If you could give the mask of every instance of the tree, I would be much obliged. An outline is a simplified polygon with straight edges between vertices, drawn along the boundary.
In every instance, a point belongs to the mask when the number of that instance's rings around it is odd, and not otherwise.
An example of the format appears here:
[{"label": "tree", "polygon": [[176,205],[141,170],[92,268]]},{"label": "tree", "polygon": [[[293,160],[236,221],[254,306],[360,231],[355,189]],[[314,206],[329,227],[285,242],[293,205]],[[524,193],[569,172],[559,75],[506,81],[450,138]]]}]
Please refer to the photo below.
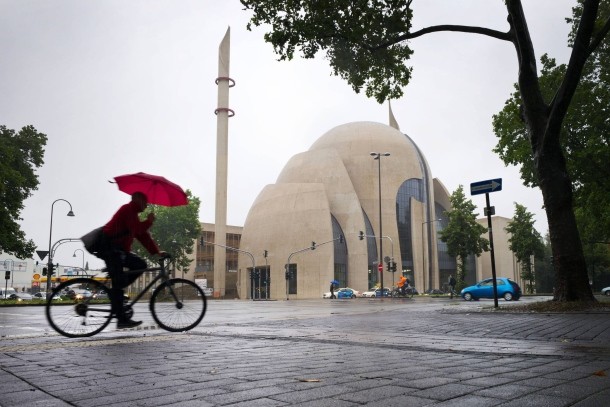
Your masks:
[{"label": "tree", "polygon": [[[199,220],[199,215],[200,199],[192,196],[191,190],[187,190],[188,204],[184,206],[170,207],[151,205],[141,214],[142,218],[146,218],[151,211],[155,214],[155,221],[150,231],[153,238],[157,243],[160,249],[172,255],[171,268],[178,271],[187,272],[190,264],[193,260],[188,257],[193,253],[195,239],[199,237],[201,232],[201,226]],[[135,248],[136,253],[151,262],[152,258],[144,248],[138,244]]]},{"label": "tree", "polygon": [[271,32],[265,34],[265,40],[271,43],[281,60],[291,60],[298,47],[305,58],[314,58],[319,51],[324,49],[334,74],[346,80],[357,93],[364,87],[367,96],[374,97],[380,103],[388,99],[401,97],[403,93],[401,88],[409,83],[412,68],[405,64],[412,54],[408,40],[437,32],[452,31],[484,35],[514,44],[519,70],[520,110],[527,129],[527,135],[536,175],[543,197],[552,245],[556,274],[555,301],[595,301],[588,283],[585,259],[572,205],[572,182],[568,175],[560,137],[563,121],[571,103],[585,64],[610,31],[610,18],[600,6],[600,0],[580,0],[581,8],[574,37],[571,57],[565,73],[550,102],[546,102],[542,94],[536,64],[534,49],[520,0],[505,0],[509,28],[504,32],[483,27],[454,25],[438,25],[411,32],[412,0],[351,0],[328,0],[323,2],[314,0],[241,0],[242,4],[254,13],[247,26],[267,24],[271,25]]},{"label": "tree", "polygon": [[[610,241],[610,169],[607,164],[610,159],[610,122],[608,118],[610,114],[610,41],[605,39],[584,65],[583,73],[565,118],[560,138],[568,172],[572,183],[575,216],[583,245],[586,262],[590,270],[592,263],[599,263],[590,248],[591,242]],[[529,145],[525,123],[521,120],[520,109],[520,94],[516,84],[516,91],[506,103],[504,109],[494,117],[493,123],[498,142],[494,150],[506,164],[520,165],[521,176],[526,186],[537,186],[538,182]],[[557,66],[555,60],[543,54],[541,61],[540,87],[545,100],[550,101],[568,68],[565,64]],[[610,15],[610,2],[602,1],[599,8],[606,15]],[[573,9],[574,18],[567,20],[573,23],[577,22],[582,11],[582,6]],[[577,30],[577,25],[573,24],[568,45],[572,46]]]},{"label": "tree", "polygon": [[456,291],[460,291],[465,285],[467,257],[472,254],[480,256],[482,252],[489,250],[489,241],[481,236],[488,230],[476,221],[475,205],[471,201],[466,199],[462,184],[452,194],[450,198],[451,206],[451,211],[445,212],[448,220],[448,226],[439,233],[441,241],[446,242],[449,256],[458,257],[456,284]]},{"label": "tree", "polygon": [[536,293],[552,293],[554,290],[554,274],[552,258],[552,251],[548,234],[544,238],[543,244],[544,248],[541,256],[535,258],[535,277]]},{"label": "tree", "polygon": [[534,227],[533,214],[527,211],[525,207],[515,202],[515,212],[514,216],[505,229],[511,235],[508,240],[509,244],[509,248],[515,255],[521,266],[521,277],[526,283],[526,292],[533,293],[535,285],[535,279],[532,258],[534,256],[541,257],[544,252],[544,247],[540,233]]},{"label": "tree", "polygon": [[2,204],[0,208],[0,253],[6,252],[20,258],[31,258],[36,248],[35,243],[31,240],[26,240],[25,234],[21,229],[18,223],[21,219],[20,214],[24,207],[23,201],[32,195],[32,191],[37,190],[39,183],[35,169],[43,165],[44,150],[47,140],[47,135],[38,132],[33,126],[25,126],[17,133],[3,125],[0,125],[0,192],[0,200]]}]

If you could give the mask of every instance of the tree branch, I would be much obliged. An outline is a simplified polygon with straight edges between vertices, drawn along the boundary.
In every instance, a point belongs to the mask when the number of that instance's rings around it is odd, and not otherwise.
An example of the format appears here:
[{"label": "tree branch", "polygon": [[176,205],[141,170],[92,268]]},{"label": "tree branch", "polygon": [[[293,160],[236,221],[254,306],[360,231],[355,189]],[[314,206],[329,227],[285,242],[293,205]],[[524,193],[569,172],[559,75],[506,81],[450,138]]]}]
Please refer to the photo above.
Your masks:
[{"label": "tree branch", "polygon": [[[578,29],[576,34],[572,51],[564,78],[558,90],[553,99],[551,106],[551,111],[547,128],[547,133],[554,134],[559,134],[563,119],[568,109],[579,82],[586,61],[590,54],[591,46],[591,40],[595,23],[597,16],[599,0],[585,0],[583,6],[583,10]],[[606,23],[604,30],[608,28]]]},{"label": "tree branch", "polygon": [[602,28],[592,40],[588,50],[588,55],[590,55],[596,50],[599,45],[610,31],[610,18],[608,18]]},{"label": "tree branch", "polygon": [[480,34],[507,41],[511,41],[512,39],[509,31],[506,33],[486,28],[473,26],[451,25],[438,25],[424,28],[415,32],[403,34],[392,40],[386,42],[374,47],[369,47],[370,51],[375,51],[379,49],[386,48],[390,46],[406,40],[416,38],[430,33],[450,31],[451,32],[459,32]]}]

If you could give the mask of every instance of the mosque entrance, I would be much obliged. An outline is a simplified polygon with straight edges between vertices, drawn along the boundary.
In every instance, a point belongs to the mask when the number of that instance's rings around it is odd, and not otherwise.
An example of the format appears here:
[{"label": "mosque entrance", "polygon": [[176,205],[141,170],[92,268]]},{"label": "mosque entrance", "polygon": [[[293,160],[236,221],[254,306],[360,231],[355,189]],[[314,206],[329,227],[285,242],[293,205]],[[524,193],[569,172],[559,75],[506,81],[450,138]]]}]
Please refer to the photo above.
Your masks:
[{"label": "mosque entrance", "polygon": [[270,269],[269,266],[257,267],[253,273],[252,268],[248,268],[250,279],[250,288],[251,286],[250,294],[250,298],[254,300],[268,300],[270,297],[269,293],[270,289]]}]

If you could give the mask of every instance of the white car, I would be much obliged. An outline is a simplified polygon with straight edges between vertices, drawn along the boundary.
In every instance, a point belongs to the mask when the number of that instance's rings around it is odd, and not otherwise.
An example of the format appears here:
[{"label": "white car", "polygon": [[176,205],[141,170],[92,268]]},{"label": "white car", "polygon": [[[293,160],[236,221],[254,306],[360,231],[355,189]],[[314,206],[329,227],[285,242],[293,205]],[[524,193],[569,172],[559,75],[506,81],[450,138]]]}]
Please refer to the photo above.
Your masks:
[{"label": "white car", "polygon": [[601,290],[601,294],[603,295],[610,296],[610,287],[606,287]]}]

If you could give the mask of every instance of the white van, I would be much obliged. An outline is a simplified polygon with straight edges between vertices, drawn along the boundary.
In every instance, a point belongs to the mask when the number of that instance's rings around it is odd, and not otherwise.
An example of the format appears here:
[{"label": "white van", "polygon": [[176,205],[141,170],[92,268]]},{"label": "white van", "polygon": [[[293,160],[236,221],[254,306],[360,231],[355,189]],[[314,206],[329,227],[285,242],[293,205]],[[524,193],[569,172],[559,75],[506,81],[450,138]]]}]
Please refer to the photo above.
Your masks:
[{"label": "white van", "polygon": [[13,294],[17,294],[16,290],[14,288],[10,287],[6,288],[6,290],[4,287],[0,288],[0,299],[7,299]]}]

